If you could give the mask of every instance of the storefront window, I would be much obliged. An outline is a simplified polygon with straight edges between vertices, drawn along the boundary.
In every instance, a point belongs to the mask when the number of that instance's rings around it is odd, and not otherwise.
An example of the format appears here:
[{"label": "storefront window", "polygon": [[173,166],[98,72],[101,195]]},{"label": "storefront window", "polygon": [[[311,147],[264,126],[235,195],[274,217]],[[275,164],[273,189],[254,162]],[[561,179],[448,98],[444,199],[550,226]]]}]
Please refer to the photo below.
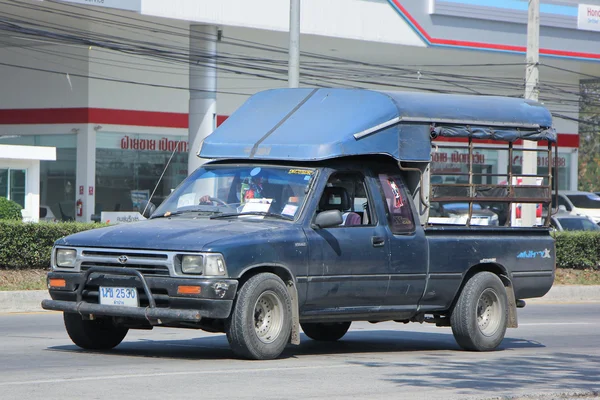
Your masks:
[{"label": "storefront window", "polygon": [[[467,147],[437,146],[432,151],[431,178],[433,183],[468,183],[468,151]],[[474,184],[500,184],[505,183],[508,177],[508,150],[499,149],[497,150],[475,150],[473,160]],[[552,153],[553,164],[558,168],[558,175],[553,169],[553,176],[558,178],[559,190],[569,190],[571,182],[570,167],[572,154],[560,152],[557,159]],[[548,176],[548,155],[546,150],[539,150],[537,154],[537,175]],[[522,173],[523,151],[514,150],[512,160],[512,174],[517,176]],[[547,180],[544,180],[543,184],[547,184]]]},{"label": "storefront window", "polygon": [[[558,158],[555,157],[555,153],[553,151],[552,158],[554,166],[552,174],[555,179],[558,178],[558,190],[570,190],[570,177],[571,153],[563,153],[559,152]],[[537,151],[537,174],[546,176],[548,175],[549,161],[547,151]],[[513,158],[513,173],[519,175],[522,171],[523,151],[515,151]],[[557,168],[558,166],[558,174],[557,172]]]},{"label": "storefront window", "polygon": [[[97,134],[96,166],[96,204],[95,213],[99,214],[103,211],[126,211],[139,210],[142,203],[150,197],[156,188],[152,201],[157,207],[187,176],[188,148],[187,137],[181,136],[162,137],[154,135],[134,134],[101,133]],[[160,178],[164,170],[164,177]]]},{"label": "storefront window", "polygon": [[26,170],[20,169],[0,169],[0,197],[4,197],[17,203],[23,208],[25,208],[26,180]]},{"label": "storefront window", "polygon": [[[76,157],[76,146],[77,140],[76,135],[36,135],[34,136],[20,136],[0,137],[0,144],[16,145],[47,146],[56,148],[57,161],[40,161],[40,205],[49,207],[58,220],[73,220],[75,211],[75,197]],[[20,189],[16,189],[13,195],[24,200],[24,187],[25,177],[18,174],[9,178],[16,183],[16,187],[23,187]],[[2,192],[2,184],[0,184],[0,196]],[[23,178],[23,185],[19,184]]]}]

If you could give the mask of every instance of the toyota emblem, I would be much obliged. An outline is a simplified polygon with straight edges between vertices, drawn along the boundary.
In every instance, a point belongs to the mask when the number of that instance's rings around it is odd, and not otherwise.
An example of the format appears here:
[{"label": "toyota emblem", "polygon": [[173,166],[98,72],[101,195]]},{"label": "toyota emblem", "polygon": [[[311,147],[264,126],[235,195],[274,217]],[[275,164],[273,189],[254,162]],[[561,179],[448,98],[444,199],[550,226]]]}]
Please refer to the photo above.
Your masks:
[{"label": "toyota emblem", "polygon": [[126,264],[128,260],[128,257],[125,255],[121,255],[123,256],[118,257],[118,259],[117,259],[120,264]]}]

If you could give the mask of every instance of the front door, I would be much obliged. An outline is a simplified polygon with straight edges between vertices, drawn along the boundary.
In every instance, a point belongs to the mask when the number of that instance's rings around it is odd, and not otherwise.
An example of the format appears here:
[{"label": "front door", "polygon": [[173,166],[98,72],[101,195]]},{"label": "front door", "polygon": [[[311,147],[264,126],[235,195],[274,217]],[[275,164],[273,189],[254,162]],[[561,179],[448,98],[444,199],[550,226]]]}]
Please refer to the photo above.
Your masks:
[{"label": "front door", "polygon": [[423,229],[416,229],[416,225],[410,199],[408,195],[401,176],[396,172],[383,170],[376,174],[378,185],[384,199],[383,206],[390,238],[390,283],[385,301],[385,304],[400,310],[408,311],[415,310],[424,292],[428,270],[429,256],[429,249]]},{"label": "front door", "polygon": [[310,253],[309,260],[307,301],[303,310],[329,310],[335,313],[362,313],[371,307],[380,305],[385,293],[389,278],[389,265],[390,243],[384,226],[379,223],[374,212],[373,197],[366,184],[364,174],[357,172],[332,173],[323,191],[315,215],[319,212],[336,209],[343,213],[344,222],[339,226],[328,228],[308,228],[306,232]]}]

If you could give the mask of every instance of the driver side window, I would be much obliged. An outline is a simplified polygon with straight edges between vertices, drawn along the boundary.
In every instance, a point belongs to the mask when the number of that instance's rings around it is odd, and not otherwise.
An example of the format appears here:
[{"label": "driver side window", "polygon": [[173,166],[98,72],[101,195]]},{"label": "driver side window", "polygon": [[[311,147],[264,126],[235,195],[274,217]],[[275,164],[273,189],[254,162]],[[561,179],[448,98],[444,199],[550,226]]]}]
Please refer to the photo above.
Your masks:
[{"label": "driver side window", "polygon": [[369,225],[374,224],[368,198],[364,176],[359,173],[335,173],[330,177],[322,194],[319,203],[317,213],[330,210],[339,210],[342,214],[343,223],[339,226],[346,227]]}]

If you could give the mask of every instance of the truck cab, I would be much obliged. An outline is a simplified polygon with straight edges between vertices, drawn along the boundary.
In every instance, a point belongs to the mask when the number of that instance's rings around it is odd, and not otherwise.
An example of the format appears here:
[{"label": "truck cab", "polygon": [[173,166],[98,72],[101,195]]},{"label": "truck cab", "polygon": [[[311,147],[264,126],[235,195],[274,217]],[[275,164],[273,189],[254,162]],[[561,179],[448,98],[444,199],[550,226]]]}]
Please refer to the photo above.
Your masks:
[{"label": "truck cab", "polygon": [[[254,95],[204,142],[197,155],[209,161],[190,175],[145,221],[86,231],[60,239],[54,245],[48,285],[52,300],[44,300],[42,307],[63,312],[67,332],[76,345],[88,349],[107,349],[117,346],[130,330],[164,326],[225,332],[235,355],[252,359],[278,358],[286,345],[300,343],[300,328],[310,339],[326,341],[340,340],[354,321],[432,322],[440,326],[451,326],[457,342],[467,350],[488,351],[498,348],[508,327],[517,327],[517,306],[524,306],[524,299],[543,296],[553,284],[555,263],[554,244],[549,228],[474,223],[473,204],[505,202],[509,211],[517,203],[550,203],[552,176],[543,177],[541,185],[523,186],[476,184],[470,177],[466,183],[429,182],[432,140],[441,135],[464,137],[470,142],[489,139],[511,144],[518,139],[543,140],[551,144],[556,138],[548,111],[539,104],[516,99],[339,89],[276,89]],[[429,222],[431,203],[468,204],[459,224]]]}]

